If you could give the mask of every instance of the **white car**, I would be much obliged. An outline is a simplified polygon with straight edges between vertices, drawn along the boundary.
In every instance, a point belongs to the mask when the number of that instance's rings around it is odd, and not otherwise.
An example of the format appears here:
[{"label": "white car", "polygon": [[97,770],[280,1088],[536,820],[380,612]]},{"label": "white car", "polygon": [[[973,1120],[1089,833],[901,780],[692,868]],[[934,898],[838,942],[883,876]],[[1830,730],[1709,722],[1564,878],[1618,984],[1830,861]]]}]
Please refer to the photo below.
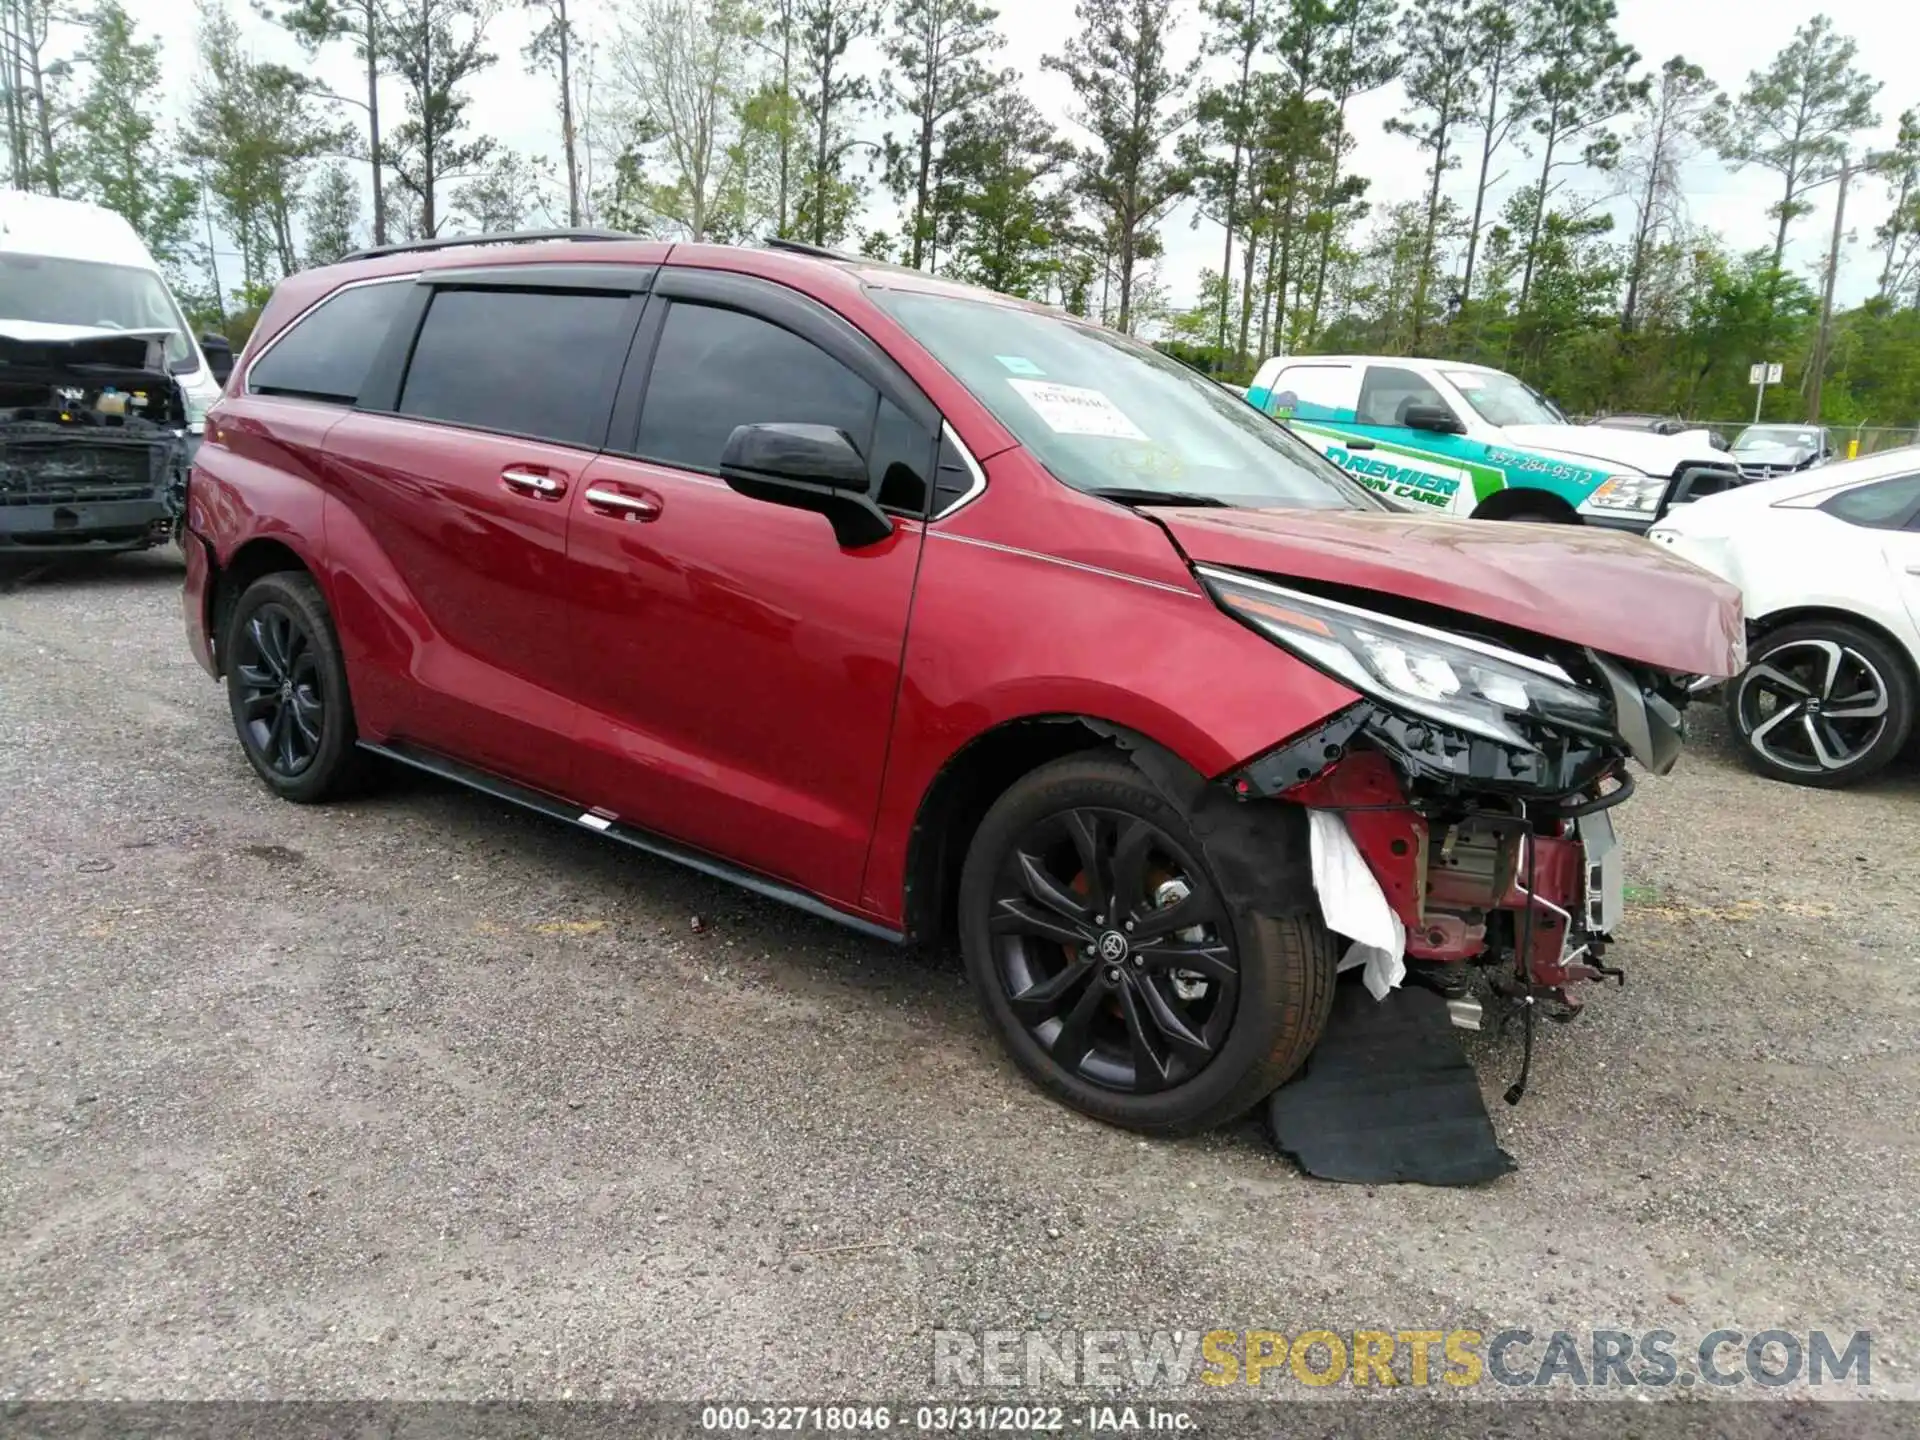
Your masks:
[{"label": "white car", "polygon": [[1920,697],[1920,446],[1843,462],[1702,499],[1669,513],[1649,536],[1741,588],[1749,636],[1749,665],[1725,687],[1729,721],[1750,762],[1763,774],[1796,783],[1828,787],[1852,784],[1877,772],[1902,749],[1912,730]]},{"label": "white car", "polygon": [[[226,370],[211,365],[152,255],[127,220],[100,205],[0,189],[0,334],[25,342],[74,340],[130,332],[164,336],[167,367],[182,389],[190,434],[199,436],[208,407],[220,397]],[[215,359],[230,367],[231,355],[220,337],[209,335],[203,339],[220,343]]]}]

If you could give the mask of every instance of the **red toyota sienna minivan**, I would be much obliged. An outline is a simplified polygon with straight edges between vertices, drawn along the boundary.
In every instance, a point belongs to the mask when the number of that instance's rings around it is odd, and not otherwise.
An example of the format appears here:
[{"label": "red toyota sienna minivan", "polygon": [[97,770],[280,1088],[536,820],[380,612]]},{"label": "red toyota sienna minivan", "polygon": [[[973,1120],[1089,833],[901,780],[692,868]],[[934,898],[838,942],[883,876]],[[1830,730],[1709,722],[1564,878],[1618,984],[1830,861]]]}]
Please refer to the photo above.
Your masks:
[{"label": "red toyota sienna minivan", "polygon": [[1734,591],[1634,536],[1395,514],[1241,399],[1142,344],[1065,314],[914,273],[799,247],[734,248],[580,236],[537,243],[400,246],[287,278],[270,302],[208,423],[189,484],[185,611],[194,653],[225,684],[240,745],[265,785],[299,803],[344,794],[382,757],[434,772],[894,941],[955,929],[983,1008],[1019,1066],[1069,1105],[1145,1132],[1191,1131],[1246,1111],[1298,1068],[1322,1034],[1342,958],[1458,993],[1475,972],[1515,1003],[1574,1009],[1620,914],[1620,868],[1610,809],[1632,792],[1629,759],[1660,773],[1676,760],[1687,679],[1741,669],[1742,623]]}]

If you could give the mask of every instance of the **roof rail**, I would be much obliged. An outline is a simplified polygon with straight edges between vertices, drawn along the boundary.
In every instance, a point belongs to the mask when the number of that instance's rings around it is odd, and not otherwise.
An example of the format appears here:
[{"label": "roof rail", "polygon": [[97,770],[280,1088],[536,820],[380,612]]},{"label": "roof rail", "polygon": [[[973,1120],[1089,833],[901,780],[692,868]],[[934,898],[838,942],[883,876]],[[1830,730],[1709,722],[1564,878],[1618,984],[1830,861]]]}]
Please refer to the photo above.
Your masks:
[{"label": "roof rail", "polygon": [[356,261],[403,253],[417,253],[465,246],[536,243],[546,241],[606,241],[637,240],[646,238],[632,233],[598,228],[558,228],[436,237],[368,248],[343,257],[343,261]]},{"label": "roof rail", "polygon": [[801,240],[780,236],[769,236],[763,241],[764,247],[818,258],[844,262],[863,263],[867,258]]}]

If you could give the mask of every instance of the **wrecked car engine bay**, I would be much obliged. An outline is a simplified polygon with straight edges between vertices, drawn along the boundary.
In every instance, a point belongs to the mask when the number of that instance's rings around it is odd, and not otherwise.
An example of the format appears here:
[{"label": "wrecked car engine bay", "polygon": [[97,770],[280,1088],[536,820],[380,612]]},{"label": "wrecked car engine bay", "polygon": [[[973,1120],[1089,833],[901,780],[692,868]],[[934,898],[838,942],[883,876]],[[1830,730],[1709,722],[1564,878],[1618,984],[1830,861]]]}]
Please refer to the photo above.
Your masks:
[{"label": "wrecked car engine bay", "polygon": [[[1496,1144],[1472,1073],[1447,1029],[1481,1030],[1485,1016],[1522,1030],[1521,1065],[1504,1098],[1516,1105],[1526,1093],[1538,1018],[1567,1023],[1581,1016],[1584,985],[1627,978],[1605,958],[1624,909],[1624,870],[1610,812],[1635,793],[1630,760],[1656,776],[1670,772],[1681,754],[1688,683],[1681,673],[1373,594],[1370,608],[1237,571],[1202,567],[1199,573],[1223,609],[1350,684],[1365,697],[1223,778],[1243,806],[1272,800],[1307,810],[1314,889],[1327,927],[1348,944],[1340,969],[1358,970],[1371,1002],[1346,983],[1321,1046],[1269,1105],[1269,1129],[1279,1147],[1313,1173],[1336,1179],[1454,1184],[1490,1179],[1514,1166]],[[1396,1064],[1405,1064],[1404,1091],[1386,1094]]]},{"label": "wrecked car engine bay", "polygon": [[164,334],[98,332],[71,339],[20,338],[0,331],[0,551],[21,554],[142,549],[170,538],[183,515],[186,469],[186,403],[164,360]]}]

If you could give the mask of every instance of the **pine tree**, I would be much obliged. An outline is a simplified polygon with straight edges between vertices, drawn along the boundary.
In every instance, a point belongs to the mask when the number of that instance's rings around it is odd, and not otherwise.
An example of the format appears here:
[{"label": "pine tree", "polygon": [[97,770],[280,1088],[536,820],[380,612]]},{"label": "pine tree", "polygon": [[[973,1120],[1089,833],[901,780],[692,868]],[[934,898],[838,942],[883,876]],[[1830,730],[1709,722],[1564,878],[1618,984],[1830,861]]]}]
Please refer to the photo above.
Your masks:
[{"label": "pine tree", "polygon": [[1612,167],[1619,143],[1605,125],[1645,97],[1648,82],[1632,78],[1640,57],[1635,49],[1619,40],[1614,29],[1616,14],[1613,0],[1539,0],[1532,12],[1526,39],[1531,66],[1524,86],[1534,113],[1532,127],[1541,144],[1542,154],[1525,244],[1519,302],[1523,308],[1528,302],[1542,229],[1555,186],[1554,170],[1581,163],[1598,170]]},{"label": "pine tree", "polygon": [[1191,117],[1183,100],[1198,66],[1198,59],[1178,68],[1170,62],[1167,47],[1176,9],[1172,0],[1077,0],[1075,34],[1062,54],[1046,57],[1042,64],[1063,74],[1072,86],[1080,108],[1074,118],[1096,142],[1078,156],[1077,191],[1094,213],[1111,249],[1111,270],[1118,283],[1117,329],[1130,331],[1136,266],[1155,249],[1157,226],[1171,205],[1188,191],[1191,176],[1166,153],[1169,140]]},{"label": "pine tree", "polygon": [[162,145],[156,111],[164,93],[158,43],[137,40],[130,15],[116,0],[100,0],[88,17],[89,36],[79,58],[90,80],[71,121],[77,145],[73,168],[82,195],[126,217],[161,264],[176,268],[185,258],[197,196],[192,182],[174,170],[170,156]]},{"label": "pine tree", "polygon": [[1388,121],[1388,129],[1409,136],[1431,155],[1425,224],[1411,302],[1411,348],[1417,353],[1421,348],[1435,265],[1435,249],[1443,205],[1442,184],[1445,174],[1459,163],[1455,150],[1459,129],[1478,98],[1472,61],[1474,37],[1469,23],[1471,0],[1416,0],[1401,17],[1400,36],[1406,59],[1402,80],[1412,107],[1411,116]]},{"label": "pine tree", "polygon": [[908,207],[908,263],[916,268],[934,263],[933,244],[940,230],[937,186],[941,135],[950,119],[989,104],[1013,79],[1012,71],[990,69],[989,58],[1005,43],[995,28],[998,12],[977,0],[898,0],[892,24],[883,41],[884,54],[895,69],[887,76],[887,91],[896,108],[908,115],[912,127],[903,142],[889,134],[885,148],[888,182],[897,200]]},{"label": "pine tree", "polygon": [[1873,102],[1881,86],[1855,67],[1856,43],[1836,33],[1826,15],[1814,15],[1765,71],[1752,71],[1731,112],[1714,115],[1710,135],[1721,156],[1737,170],[1751,165],[1770,170],[1782,178],[1782,195],[1768,211],[1778,220],[1771,259],[1774,271],[1781,271],[1790,224],[1811,211],[1808,193],[1835,180],[1853,135],[1878,123]]},{"label": "pine tree", "polygon": [[417,204],[418,226],[425,236],[437,236],[442,219],[439,194],[443,185],[480,174],[494,154],[496,142],[490,135],[467,138],[468,82],[494,64],[498,58],[485,48],[486,31],[500,10],[500,0],[385,0],[381,30],[385,40],[384,65],[404,86],[406,119],[393,130],[385,153],[399,187]]},{"label": "pine tree", "polygon": [[823,246],[838,244],[847,235],[859,206],[863,186],[859,178],[847,173],[846,156],[865,142],[854,135],[853,125],[874,95],[869,79],[852,68],[851,46],[878,29],[878,0],[798,0],[795,9],[797,76],[794,98],[806,130],[808,148],[795,212],[799,230],[811,243]]},{"label": "pine tree", "polygon": [[1622,332],[1634,330],[1645,268],[1662,222],[1677,223],[1681,165],[1690,158],[1705,118],[1723,97],[1699,67],[1676,55],[1662,67],[1642,104],[1622,164],[1635,188],[1633,194],[1636,216],[1620,322]]}]

